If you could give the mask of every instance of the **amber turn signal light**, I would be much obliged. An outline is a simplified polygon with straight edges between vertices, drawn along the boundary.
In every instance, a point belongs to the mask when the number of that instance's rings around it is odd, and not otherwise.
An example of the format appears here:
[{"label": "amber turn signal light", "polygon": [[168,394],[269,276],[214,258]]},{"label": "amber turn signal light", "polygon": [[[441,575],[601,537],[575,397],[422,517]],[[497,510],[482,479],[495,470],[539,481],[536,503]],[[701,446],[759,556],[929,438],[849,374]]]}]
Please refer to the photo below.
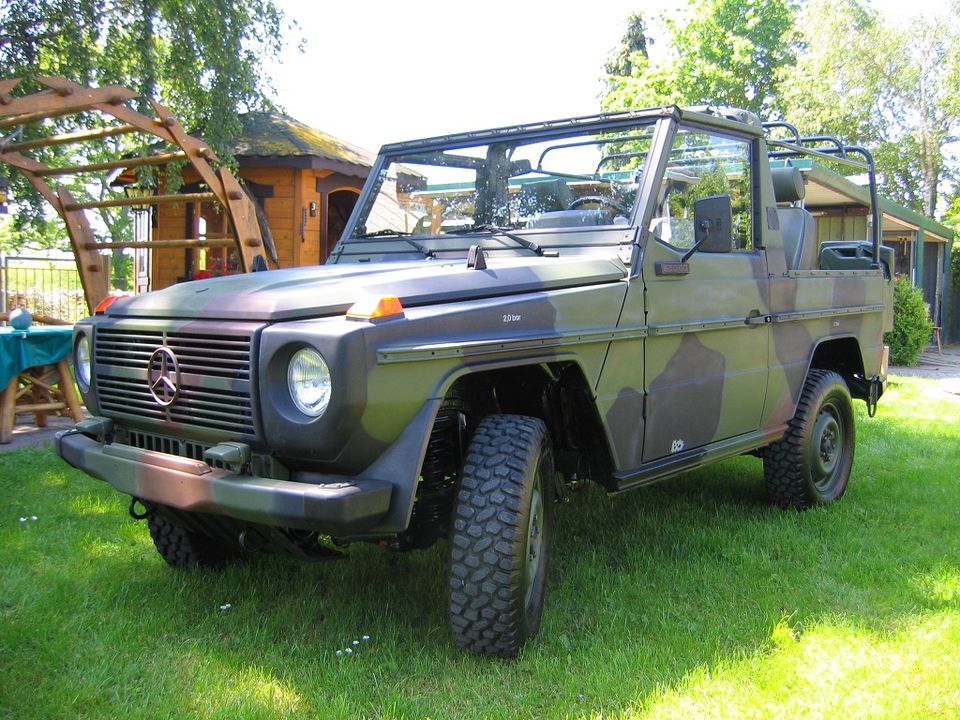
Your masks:
[{"label": "amber turn signal light", "polygon": [[127,297],[127,295],[108,295],[98,303],[94,310],[94,315],[104,314],[105,312],[112,304],[121,299]]},{"label": "amber turn signal light", "polygon": [[398,297],[394,296],[372,296],[362,299],[353,304],[347,312],[347,318],[357,320],[374,320],[403,315],[403,307]]}]

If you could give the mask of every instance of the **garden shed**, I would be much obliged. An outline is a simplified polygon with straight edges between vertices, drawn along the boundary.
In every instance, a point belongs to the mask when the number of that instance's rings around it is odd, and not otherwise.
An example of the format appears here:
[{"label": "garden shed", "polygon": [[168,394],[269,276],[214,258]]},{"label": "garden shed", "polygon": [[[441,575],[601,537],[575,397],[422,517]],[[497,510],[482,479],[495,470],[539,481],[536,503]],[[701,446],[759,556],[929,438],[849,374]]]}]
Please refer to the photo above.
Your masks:
[{"label": "garden shed", "polygon": [[[237,173],[253,196],[272,237],[280,267],[320,264],[325,260],[340,234],[375,158],[373,154],[278,112],[251,112],[241,116],[243,131],[232,149],[237,161]],[[190,248],[137,248],[135,259],[136,292],[162,288],[181,281],[238,271],[236,250],[228,245],[224,247]],[[227,235],[223,214],[215,202],[198,202],[144,206],[135,221],[134,241],[192,238],[214,241]],[[196,176],[189,168],[184,174],[183,192],[199,190]]]}]

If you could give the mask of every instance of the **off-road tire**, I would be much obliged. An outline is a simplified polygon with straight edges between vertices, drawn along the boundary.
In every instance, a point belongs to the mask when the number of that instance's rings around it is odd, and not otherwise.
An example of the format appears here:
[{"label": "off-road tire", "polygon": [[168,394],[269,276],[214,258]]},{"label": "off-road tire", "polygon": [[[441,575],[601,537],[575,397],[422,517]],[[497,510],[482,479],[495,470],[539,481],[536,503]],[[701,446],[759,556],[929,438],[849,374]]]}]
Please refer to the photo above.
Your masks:
[{"label": "off-road tire", "polygon": [[836,372],[824,370],[811,370],[804,385],[796,411],[783,438],[764,449],[763,458],[765,483],[772,501],[780,507],[803,509],[837,500],[845,493],[854,458],[855,428],[851,398],[846,383]]},{"label": "off-road tire", "polygon": [[448,605],[452,634],[458,646],[475,652],[504,657],[515,656],[524,642],[538,632],[542,611],[553,519],[554,490],[552,449],[546,425],[537,418],[515,415],[491,415],[481,420],[471,440],[454,502],[449,543],[449,586]]},{"label": "off-road tire", "polygon": [[160,509],[155,509],[147,518],[149,531],[157,551],[169,565],[182,569],[202,567],[209,568],[219,568],[238,555],[239,549],[230,546],[221,540],[187,528],[166,515]]}]

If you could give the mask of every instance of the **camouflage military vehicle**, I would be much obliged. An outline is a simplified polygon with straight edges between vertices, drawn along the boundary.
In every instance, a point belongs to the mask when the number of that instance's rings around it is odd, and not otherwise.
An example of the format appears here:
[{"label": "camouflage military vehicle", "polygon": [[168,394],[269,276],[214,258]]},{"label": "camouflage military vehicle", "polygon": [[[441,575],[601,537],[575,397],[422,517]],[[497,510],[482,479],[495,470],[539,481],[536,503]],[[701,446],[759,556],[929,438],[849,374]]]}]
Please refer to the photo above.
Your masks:
[{"label": "camouflage military vehicle", "polygon": [[741,453],[759,456],[771,498],[778,505],[801,508],[837,500],[847,487],[854,456],[853,397],[874,406],[884,387],[886,351],[881,341],[891,299],[874,201],[872,239],[817,249],[813,215],[803,206],[804,183],[792,160],[807,154],[873,175],[868,152],[768,128],[743,111],[665,107],[440,137],[385,146],[328,264],[192,282],[117,302],[76,327],[74,356],[80,388],[93,417],[58,439],[62,458],[132,497],[131,513],[146,520],[159,553],[173,566],[211,565],[258,550],[321,558],[367,540],[395,550],[423,548],[445,537],[449,554],[448,610],[454,640],[482,654],[512,655],[539,629],[556,498],[588,479],[617,494]]}]

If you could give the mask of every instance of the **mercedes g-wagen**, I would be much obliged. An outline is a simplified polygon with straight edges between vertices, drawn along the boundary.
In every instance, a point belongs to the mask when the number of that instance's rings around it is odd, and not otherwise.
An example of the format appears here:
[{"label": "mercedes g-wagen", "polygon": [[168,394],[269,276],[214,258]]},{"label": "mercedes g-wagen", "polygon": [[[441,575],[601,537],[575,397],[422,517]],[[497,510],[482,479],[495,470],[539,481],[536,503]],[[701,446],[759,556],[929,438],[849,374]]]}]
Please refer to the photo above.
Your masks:
[{"label": "mercedes g-wagen", "polygon": [[[158,552],[173,566],[214,565],[259,550],[314,557],[337,554],[351,542],[375,542],[397,551],[427,547],[444,537],[449,551],[448,608],[453,637],[460,646],[482,653],[513,656],[540,626],[556,498],[587,479],[616,494],[736,455],[757,455],[772,502],[797,509],[834,501],[845,492],[854,458],[854,397],[873,410],[885,384],[884,328],[891,322],[890,253],[882,247],[872,159],[866,150],[823,138],[805,139],[786,123],[763,124],[749,112],[728,109],[664,107],[466,133],[384,146],[328,263],[189,282],[116,302],[75,327],[74,359],[79,387],[92,416],[57,440],[63,459],[131,496],[131,514],[146,519]],[[805,206],[804,158],[866,177],[871,204],[862,240],[819,241],[813,212]]]}]

